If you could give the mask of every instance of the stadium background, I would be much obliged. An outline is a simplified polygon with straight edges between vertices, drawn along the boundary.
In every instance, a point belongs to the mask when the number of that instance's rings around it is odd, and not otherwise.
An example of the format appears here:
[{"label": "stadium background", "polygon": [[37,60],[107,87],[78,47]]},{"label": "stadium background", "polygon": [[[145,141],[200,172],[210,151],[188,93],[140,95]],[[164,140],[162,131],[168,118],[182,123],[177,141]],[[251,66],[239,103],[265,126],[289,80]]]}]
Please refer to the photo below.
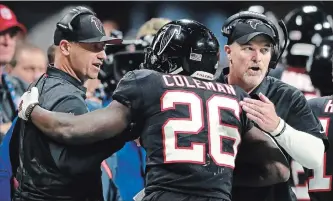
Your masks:
[{"label": "stadium background", "polygon": [[[87,1],[80,2],[60,1],[34,2],[25,2],[7,1],[5,4],[13,10],[17,17],[27,28],[29,32],[28,39],[33,43],[46,51],[47,47],[52,43],[53,32],[55,28],[55,23],[66,9],[78,5],[84,5],[88,6],[94,10],[102,21],[107,20],[111,20],[117,23],[119,30],[122,31],[126,39],[134,38],[137,30],[142,24],[153,17],[165,17],[174,20],[174,19],[187,18],[196,20],[204,24],[216,34],[222,47],[226,43],[226,39],[222,36],[220,31],[224,20],[229,16],[241,10],[253,5],[261,5],[266,9],[272,11],[279,19],[284,17],[289,11],[302,5],[315,5],[322,9],[330,15],[333,11],[333,2],[325,1],[304,2],[296,1],[273,2],[249,1],[197,1],[199,2],[191,1],[168,1],[103,1],[99,2]],[[223,60],[223,53],[220,58]]]}]

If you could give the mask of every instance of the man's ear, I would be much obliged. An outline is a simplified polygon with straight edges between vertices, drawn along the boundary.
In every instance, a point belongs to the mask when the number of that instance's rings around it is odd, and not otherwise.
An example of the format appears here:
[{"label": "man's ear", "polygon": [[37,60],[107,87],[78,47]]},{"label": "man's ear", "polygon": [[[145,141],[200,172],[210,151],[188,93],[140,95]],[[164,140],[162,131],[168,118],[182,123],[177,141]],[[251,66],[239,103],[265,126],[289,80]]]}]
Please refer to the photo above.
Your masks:
[{"label": "man's ear", "polygon": [[229,61],[231,61],[231,47],[229,45],[225,45],[224,48],[224,50],[227,56]]},{"label": "man's ear", "polygon": [[61,40],[59,44],[60,50],[62,53],[63,54],[66,56],[68,56],[70,51],[71,45],[69,42],[70,41],[65,40]]}]

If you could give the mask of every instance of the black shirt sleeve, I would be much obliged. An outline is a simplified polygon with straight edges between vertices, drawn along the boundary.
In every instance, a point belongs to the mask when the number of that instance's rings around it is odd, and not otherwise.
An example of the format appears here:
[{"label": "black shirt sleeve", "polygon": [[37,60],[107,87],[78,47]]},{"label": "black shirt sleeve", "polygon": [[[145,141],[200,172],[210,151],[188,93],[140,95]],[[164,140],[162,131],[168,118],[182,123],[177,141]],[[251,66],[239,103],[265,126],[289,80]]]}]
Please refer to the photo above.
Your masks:
[{"label": "black shirt sleeve", "polygon": [[141,78],[138,82],[137,77],[142,77],[142,74],[144,74],[144,71],[140,70],[142,71],[130,71],[124,75],[124,76],[120,81],[118,84],[116,89],[113,94],[113,99],[131,108],[131,113],[133,117],[134,115],[132,114],[138,113],[139,108],[142,106],[143,102],[143,98],[141,88],[142,88],[141,84],[142,82]]}]

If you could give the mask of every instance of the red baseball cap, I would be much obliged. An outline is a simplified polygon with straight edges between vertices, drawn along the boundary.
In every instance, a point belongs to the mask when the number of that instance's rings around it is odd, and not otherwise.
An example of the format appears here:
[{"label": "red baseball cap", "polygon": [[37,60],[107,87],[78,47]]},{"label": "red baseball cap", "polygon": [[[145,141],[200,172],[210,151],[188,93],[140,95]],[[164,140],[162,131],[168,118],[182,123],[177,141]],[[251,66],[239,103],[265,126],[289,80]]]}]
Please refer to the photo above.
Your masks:
[{"label": "red baseball cap", "polygon": [[24,25],[17,21],[16,15],[15,15],[13,11],[6,6],[2,4],[0,4],[0,32],[4,31],[11,28],[16,27],[18,28],[25,33],[27,32],[26,28]]}]

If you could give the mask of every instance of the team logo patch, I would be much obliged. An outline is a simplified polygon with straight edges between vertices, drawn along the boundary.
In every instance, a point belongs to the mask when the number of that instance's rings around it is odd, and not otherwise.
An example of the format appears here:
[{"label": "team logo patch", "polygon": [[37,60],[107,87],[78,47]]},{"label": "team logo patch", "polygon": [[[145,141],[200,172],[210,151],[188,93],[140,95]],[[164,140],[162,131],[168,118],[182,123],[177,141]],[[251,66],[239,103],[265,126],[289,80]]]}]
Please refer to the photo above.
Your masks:
[{"label": "team logo patch", "polygon": [[96,27],[99,32],[104,35],[105,35],[102,23],[101,22],[101,21],[94,16],[92,17],[91,18],[91,23],[93,23]]},{"label": "team logo patch", "polygon": [[254,29],[256,29],[258,25],[262,25],[264,23],[258,20],[248,20],[247,23],[251,25],[250,26]]},{"label": "team logo patch", "polygon": [[164,29],[157,37],[155,44],[153,45],[153,49],[155,50],[157,42],[160,41],[159,47],[157,55],[161,55],[170,42],[173,37],[179,35],[181,30],[181,26],[179,25],[167,25]]},{"label": "team logo patch", "polygon": [[190,53],[190,60],[199,61],[203,60],[202,59],[202,54],[194,53]]}]

